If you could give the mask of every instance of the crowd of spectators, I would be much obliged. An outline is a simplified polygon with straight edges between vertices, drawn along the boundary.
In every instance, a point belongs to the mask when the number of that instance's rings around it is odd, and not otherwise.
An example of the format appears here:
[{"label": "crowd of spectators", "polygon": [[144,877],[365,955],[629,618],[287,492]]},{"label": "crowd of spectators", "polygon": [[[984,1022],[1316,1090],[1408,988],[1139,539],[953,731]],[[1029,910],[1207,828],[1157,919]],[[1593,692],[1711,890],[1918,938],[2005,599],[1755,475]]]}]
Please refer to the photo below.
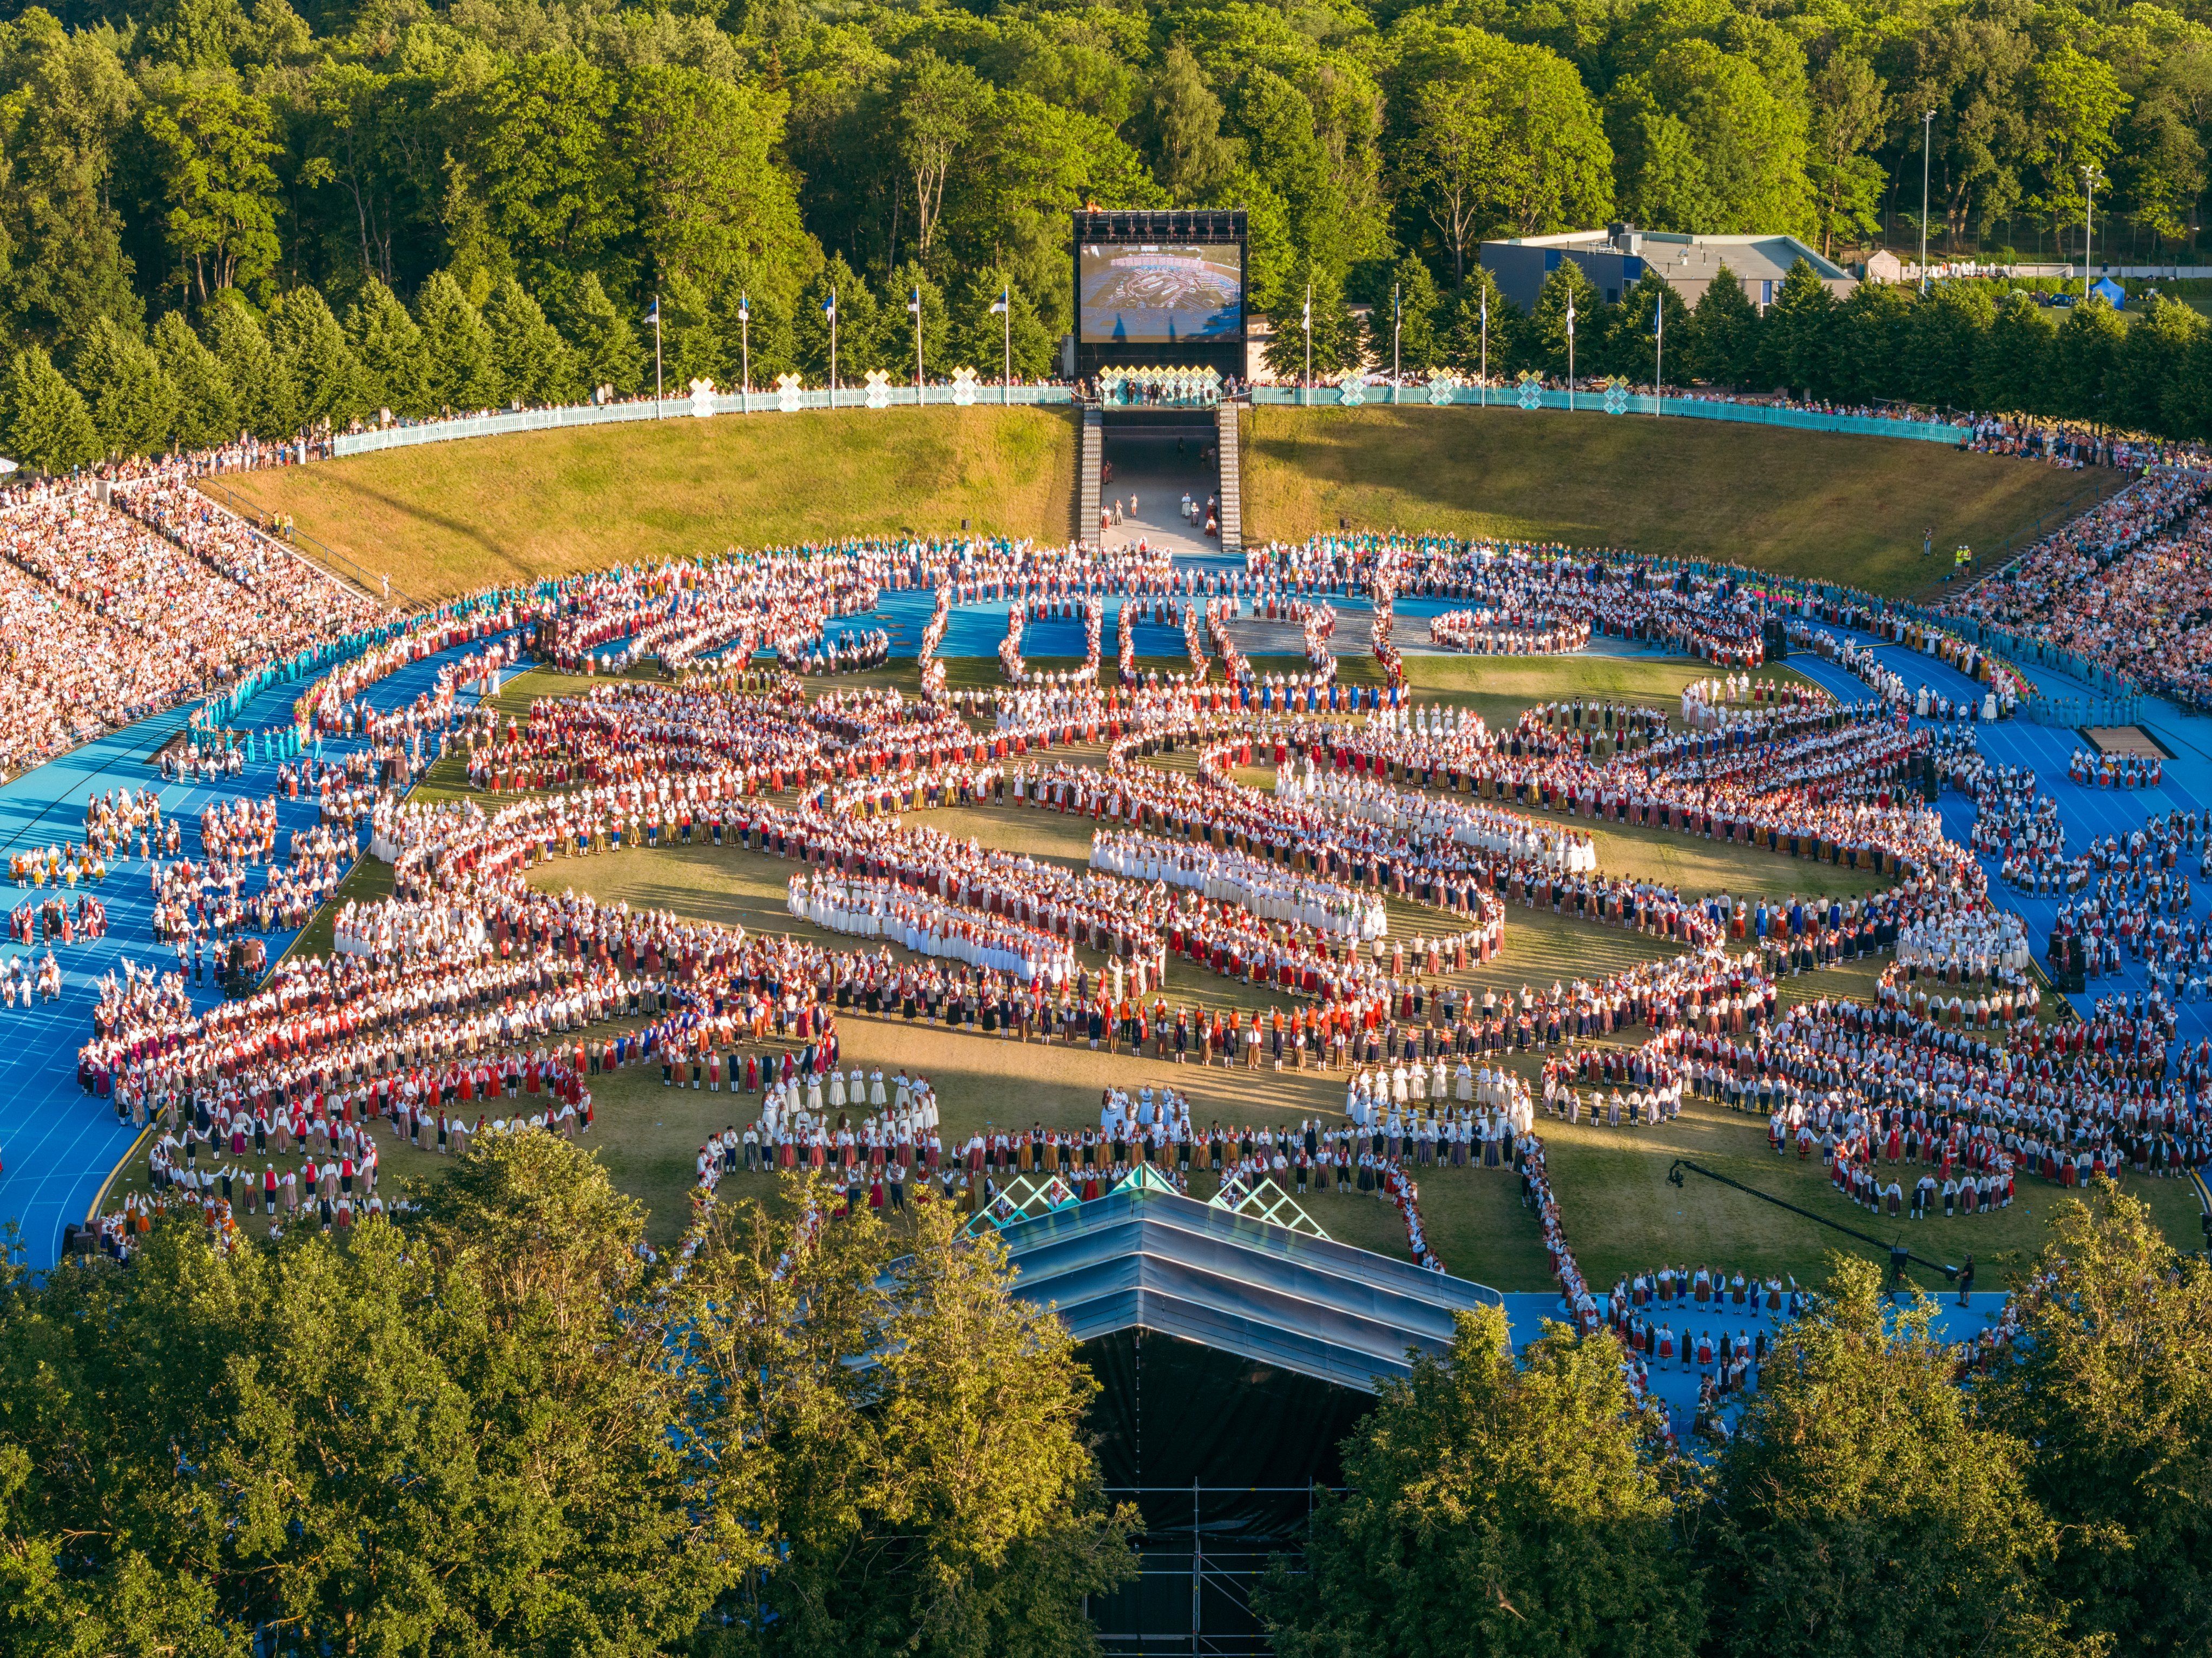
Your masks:
[{"label": "crowd of spectators", "polygon": [[2212,699],[2212,525],[2203,507],[2212,490],[2212,474],[2162,467],[2105,500],[1968,590],[1948,607],[1955,615],[2024,635],[2130,683],[2146,685],[2196,706]]}]

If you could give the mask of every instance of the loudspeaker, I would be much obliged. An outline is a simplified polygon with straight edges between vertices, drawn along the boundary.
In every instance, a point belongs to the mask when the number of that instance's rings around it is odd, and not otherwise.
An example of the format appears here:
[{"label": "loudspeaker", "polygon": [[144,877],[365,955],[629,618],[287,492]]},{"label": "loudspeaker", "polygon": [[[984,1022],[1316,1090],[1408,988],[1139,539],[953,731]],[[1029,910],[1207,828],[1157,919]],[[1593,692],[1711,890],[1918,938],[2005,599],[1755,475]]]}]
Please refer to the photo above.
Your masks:
[{"label": "loudspeaker", "polygon": [[1765,623],[1764,635],[1766,659],[1770,661],[1779,661],[1787,659],[1789,649],[1785,625],[1780,618],[1770,616]]}]

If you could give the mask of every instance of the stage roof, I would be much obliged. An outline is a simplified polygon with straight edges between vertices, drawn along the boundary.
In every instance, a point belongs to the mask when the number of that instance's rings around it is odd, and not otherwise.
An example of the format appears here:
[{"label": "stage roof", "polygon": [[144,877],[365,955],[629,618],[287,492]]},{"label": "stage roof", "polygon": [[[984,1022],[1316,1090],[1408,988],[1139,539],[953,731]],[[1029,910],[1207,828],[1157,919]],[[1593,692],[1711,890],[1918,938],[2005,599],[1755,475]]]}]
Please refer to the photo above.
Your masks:
[{"label": "stage roof", "polygon": [[1018,1272],[1014,1293],[1054,1308],[1079,1342],[1135,1327],[1173,1336],[1328,1382],[1372,1393],[1382,1381],[1410,1374],[1409,1351],[1440,1354],[1449,1347],[1457,1312],[1501,1303],[1498,1293],[1484,1286],[1163,1192],[1123,1188],[1104,1198],[1014,1223],[1000,1232]]}]

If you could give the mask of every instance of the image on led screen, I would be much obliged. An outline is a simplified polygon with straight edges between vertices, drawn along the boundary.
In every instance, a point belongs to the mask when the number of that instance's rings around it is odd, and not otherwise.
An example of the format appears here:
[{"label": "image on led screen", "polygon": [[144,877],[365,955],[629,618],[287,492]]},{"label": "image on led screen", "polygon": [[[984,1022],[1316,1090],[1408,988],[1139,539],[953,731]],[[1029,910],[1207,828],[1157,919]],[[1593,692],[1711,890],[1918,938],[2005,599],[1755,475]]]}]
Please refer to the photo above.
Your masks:
[{"label": "image on led screen", "polygon": [[1085,244],[1079,254],[1080,337],[1087,342],[1170,342],[1237,337],[1241,332],[1241,250],[1233,244],[1191,245]]}]

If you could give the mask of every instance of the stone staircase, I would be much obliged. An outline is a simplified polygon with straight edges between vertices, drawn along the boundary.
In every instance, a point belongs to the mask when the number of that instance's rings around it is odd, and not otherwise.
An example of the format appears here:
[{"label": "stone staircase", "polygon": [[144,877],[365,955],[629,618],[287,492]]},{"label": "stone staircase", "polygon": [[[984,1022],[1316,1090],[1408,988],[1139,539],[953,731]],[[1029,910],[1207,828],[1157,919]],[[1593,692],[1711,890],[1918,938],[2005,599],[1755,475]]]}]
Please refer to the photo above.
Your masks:
[{"label": "stone staircase", "polygon": [[1076,541],[1085,545],[1097,545],[1100,537],[1103,436],[1103,411],[1095,405],[1084,410],[1078,488]]},{"label": "stone staircase", "polygon": [[1241,511],[1241,468],[1238,442],[1239,406],[1225,400],[1218,406],[1217,416],[1219,510],[1218,514],[1219,547],[1224,554],[1243,555]]}]

